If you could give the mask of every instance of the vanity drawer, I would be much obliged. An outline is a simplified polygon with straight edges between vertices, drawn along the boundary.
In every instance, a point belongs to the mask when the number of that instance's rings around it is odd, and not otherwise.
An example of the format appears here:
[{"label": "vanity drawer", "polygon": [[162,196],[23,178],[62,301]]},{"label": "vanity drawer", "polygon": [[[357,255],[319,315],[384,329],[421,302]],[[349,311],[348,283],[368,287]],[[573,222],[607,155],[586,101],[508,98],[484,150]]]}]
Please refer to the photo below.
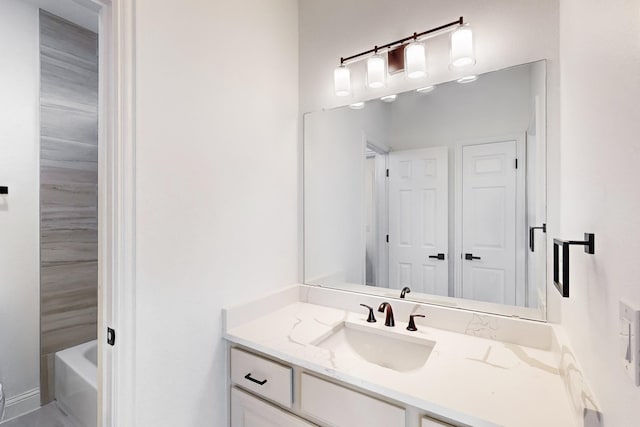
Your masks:
[{"label": "vanity drawer", "polygon": [[288,408],[292,407],[292,368],[280,364],[236,348],[231,348],[231,381],[245,389],[253,392]]},{"label": "vanity drawer", "polygon": [[405,410],[390,404],[366,395],[304,373],[301,376],[301,411],[333,427],[405,427]]},{"label": "vanity drawer", "polygon": [[423,417],[422,420],[421,427],[454,427],[453,425],[445,423],[441,421],[426,417]]}]

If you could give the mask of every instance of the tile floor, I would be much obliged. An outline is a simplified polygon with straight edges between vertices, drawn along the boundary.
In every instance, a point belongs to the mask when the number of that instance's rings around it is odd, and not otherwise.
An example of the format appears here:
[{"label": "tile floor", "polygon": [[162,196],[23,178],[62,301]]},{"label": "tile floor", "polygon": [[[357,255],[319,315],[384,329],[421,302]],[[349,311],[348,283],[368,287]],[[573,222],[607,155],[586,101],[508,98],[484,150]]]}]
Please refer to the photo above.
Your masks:
[{"label": "tile floor", "polygon": [[5,422],[0,422],[0,427],[79,427],[74,421],[58,408],[57,404],[53,402],[42,407],[37,410]]}]

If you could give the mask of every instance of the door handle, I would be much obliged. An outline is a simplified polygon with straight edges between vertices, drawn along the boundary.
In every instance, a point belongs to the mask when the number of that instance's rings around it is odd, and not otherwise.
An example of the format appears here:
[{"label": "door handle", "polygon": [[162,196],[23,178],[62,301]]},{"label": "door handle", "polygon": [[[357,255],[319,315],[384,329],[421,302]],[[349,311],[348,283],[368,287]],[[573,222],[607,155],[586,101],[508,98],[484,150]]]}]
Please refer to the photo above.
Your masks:
[{"label": "door handle", "polygon": [[546,223],[543,223],[542,226],[534,227],[529,227],[529,247],[532,253],[533,252],[535,251],[535,245],[534,240],[535,234],[535,230],[539,229],[543,231],[543,233],[546,233]]},{"label": "door handle", "polygon": [[472,256],[474,255],[470,253],[466,253],[464,257],[466,261],[467,260],[480,260],[481,258],[482,257]]},{"label": "door handle", "polygon": [[445,254],[443,253],[439,253],[436,255],[432,255],[427,258],[433,259],[444,260],[445,260]]}]

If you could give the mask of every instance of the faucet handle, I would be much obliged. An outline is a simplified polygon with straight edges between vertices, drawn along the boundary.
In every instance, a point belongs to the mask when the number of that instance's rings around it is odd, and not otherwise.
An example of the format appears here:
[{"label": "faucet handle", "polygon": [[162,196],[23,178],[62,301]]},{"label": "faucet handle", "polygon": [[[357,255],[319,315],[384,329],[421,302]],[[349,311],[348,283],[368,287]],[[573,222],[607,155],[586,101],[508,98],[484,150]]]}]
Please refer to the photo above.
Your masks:
[{"label": "faucet handle", "polygon": [[376,319],[374,313],[373,308],[369,306],[364,304],[360,304],[360,306],[362,306],[368,309],[369,311],[367,322],[372,323],[376,322]]},{"label": "faucet handle", "polygon": [[410,320],[408,325],[406,329],[410,331],[417,331],[417,328],[415,324],[414,317],[420,317],[424,318],[427,316],[418,314],[412,314],[414,315],[410,315]]},{"label": "faucet handle", "polygon": [[405,299],[405,296],[406,294],[411,292],[411,289],[407,286],[405,286],[401,291],[400,297],[401,299]]}]

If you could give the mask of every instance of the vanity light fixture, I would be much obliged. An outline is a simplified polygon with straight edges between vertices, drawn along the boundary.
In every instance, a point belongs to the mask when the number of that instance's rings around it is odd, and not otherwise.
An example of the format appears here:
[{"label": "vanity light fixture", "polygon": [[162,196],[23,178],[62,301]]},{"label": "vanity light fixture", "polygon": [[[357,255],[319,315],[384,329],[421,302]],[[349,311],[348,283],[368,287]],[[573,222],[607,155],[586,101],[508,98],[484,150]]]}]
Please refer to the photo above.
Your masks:
[{"label": "vanity light fixture", "polygon": [[452,67],[461,67],[475,64],[473,37],[472,30],[464,21],[463,16],[454,21],[380,46],[346,57],[341,57],[339,66],[334,70],[334,91],[337,96],[347,96],[351,94],[351,86],[349,64],[366,59],[366,86],[370,88],[381,88],[386,85],[388,70],[387,58],[389,51],[404,48],[404,55],[400,55],[399,63],[402,68],[397,69],[397,65],[394,61],[393,69],[398,71],[404,68],[407,78],[416,79],[425,77],[427,73],[425,39],[439,35],[450,31],[454,31],[451,37],[450,62]]},{"label": "vanity light fixture", "polygon": [[349,68],[348,68],[343,65],[341,65],[334,70],[334,84],[335,92],[336,96],[349,96],[351,92],[351,87],[350,72]]},{"label": "vanity light fixture", "polygon": [[365,106],[365,102],[355,102],[357,103],[350,104],[349,107],[350,109],[357,110],[363,109]]},{"label": "vanity light fixture", "polygon": [[416,89],[416,92],[421,93],[428,93],[434,90],[435,88],[435,86],[433,85],[429,86]]},{"label": "vanity light fixture", "polygon": [[451,33],[450,46],[450,68],[460,68],[474,65],[476,61],[475,54],[473,32],[470,26],[467,24],[461,26]]},{"label": "vanity light fixture", "polygon": [[405,70],[406,74],[409,79],[418,79],[426,76],[426,53],[424,44],[414,41],[405,48]]},{"label": "vanity light fixture", "polygon": [[478,77],[477,75],[470,75],[458,79],[457,82],[463,84],[470,83],[475,81],[479,78]]},{"label": "vanity light fixture", "polygon": [[386,77],[387,73],[386,66],[386,62],[384,58],[380,55],[376,53],[376,54],[368,58],[367,63],[367,69],[366,73],[367,77],[367,86],[371,88],[380,88],[386,86]]},{"label": "vanity light fixture", "polygon": [[381,97],[381,101],[388,103],[394,102],[396,100],[397,96],[396,94],[392,94],[394,95],[389,95]]}]

